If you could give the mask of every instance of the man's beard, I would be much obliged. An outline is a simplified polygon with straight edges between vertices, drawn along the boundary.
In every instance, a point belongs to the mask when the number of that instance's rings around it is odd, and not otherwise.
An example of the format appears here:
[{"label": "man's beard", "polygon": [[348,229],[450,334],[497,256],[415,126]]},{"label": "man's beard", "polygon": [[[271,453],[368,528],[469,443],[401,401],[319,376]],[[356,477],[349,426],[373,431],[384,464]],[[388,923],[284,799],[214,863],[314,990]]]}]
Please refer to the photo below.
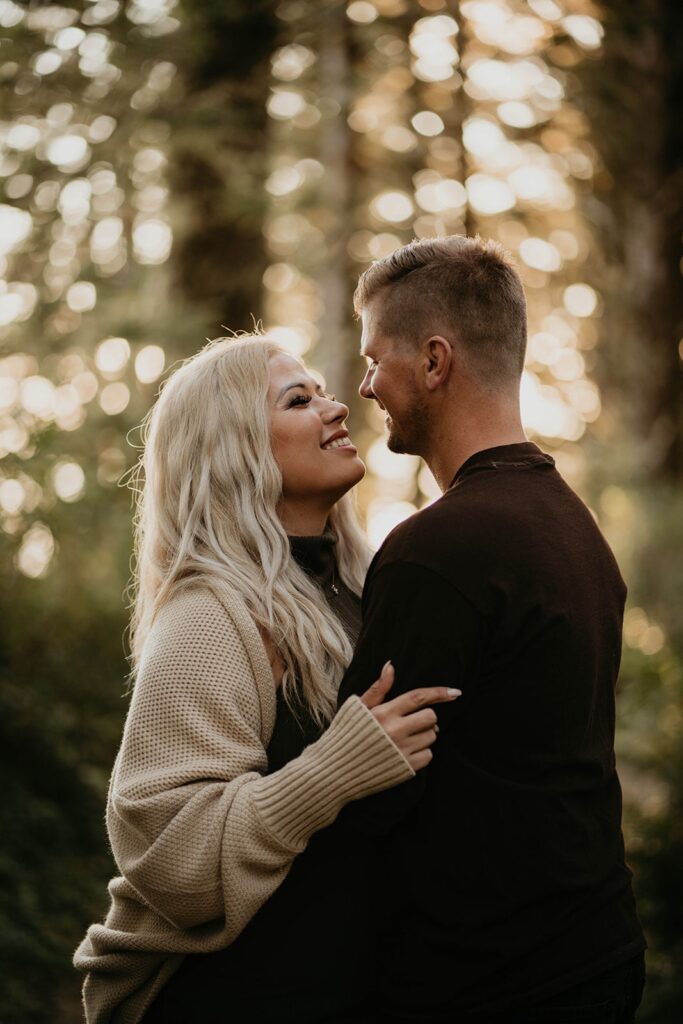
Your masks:
[{"label": "man's beard", "polygon": [[400,454],[423,455],[427,447],[427,442],[429,435],[429,422],[427,406],[421,397],[416,396],[411,403],[401,414],[401,423],[397,423],[393,418],[389,416],[387,446],[391,452]]}]

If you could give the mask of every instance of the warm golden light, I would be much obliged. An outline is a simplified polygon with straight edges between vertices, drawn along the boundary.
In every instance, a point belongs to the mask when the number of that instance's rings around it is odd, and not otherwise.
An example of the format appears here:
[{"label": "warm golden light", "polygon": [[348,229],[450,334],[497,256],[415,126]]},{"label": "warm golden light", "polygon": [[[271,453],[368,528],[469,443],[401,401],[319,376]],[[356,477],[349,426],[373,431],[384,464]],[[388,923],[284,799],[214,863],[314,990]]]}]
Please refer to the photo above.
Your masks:
[{"label": "warm golden light", "polygon": [[536,124],[538,119],[531,106],[527,103],[519,101],[508,101],[500,104],[497,109],[497,113],[500,120],[511,127],[520,128],[529,128]]},{"label": "warm golden light", "polygon": [[303,96],[299,93],[291,90],[279,89],[274,89],[267,105],[268,114],[274,119],[279,120],[287,120],[303,112],[306,108],[306,102]]},{"label": "warm golden light", "polygon": [[271,59],[272,72],[275,77],[283,81],[293,81],[300,77],[316,60],[316,54],[307,47],[297,43],[293,43],[276,50]]},{"label": "warm golden light", "polygon": [[454,66],[459,60],[459,55],[453,40],[458,31],[458,26],[454,19],[446,15],[436,15],[419,19],[415,24],[409,40],[410,49],[416,59],[413,65],[413,73],[417,79],[427,82],[442,82],[452,78]]},{"label": "warm golden light", "polygon": [[84,312],[93,309],[96,303],[97,295],[95,286],[91,282],[79,281],[71,285],[68,289],[66,295],[67,306],[75,312]]},{"label": "warm golden light", "polygon": [[598,297],[596,293],[589,285],[582,283],[578,283],[572,285],[565,289],[564,294],[564,304],[567,310],[575,316],[582,318],[589,317],[595,312],[598,301]]},{"label": "warm golden light", "polygon": [[310,340],[305,333],[292,327],[276,325],[267,329],[266,334],[292,355],[298,358],[307,352],[310,346]]},{"label": "warm golden light", "polygon": [[386,128],[382,134],[382,141],[385,146],[393,151],[402,153],[409,152],[415,148],[417,144],[417,140],[413,132],[401,125],[393,125]]},{"label": "warm golden light", "polygon": [[30,578],[39,578],[46,574],[55,551],[55,542],[49,527],[42,523],[35,523],[24,535],[23,539],[16,558],[18,568],[22,574]]},{"label": "warm golden light", "polygon": [[135,373],[139,381],[144,384],[151,383],[157,380],[163,372],[165,364],[165,352],[159,345],[147,345],[138,352],[135,358]]},{"label": "warm golden light", "polygon": [[411,123],[416,132],[424,136],[431,137],[437,136],[444,131],[445,127],[444,123],[440,116],[435,113],[428,111],[422,111],[413,116]]},{"label": "warm golden light", "polygon": [[61,171],[69,171],[76,170],[85,165],[90,155],[90,148],[85,139],[79,135],[72,134],[58,137],[50,142],[47,149],[47,156],[50,162],[57,166]]},{"label": "warm golden light", "polygon": [[562,19],[562,25],[570,36],[582,47],[589,50],[597,49],[602,45],[603,31],[601,24],[595,19],[586,15],[570,15]]},{"label": "warm golden light", "polygon": [[485,215],[494,215],[513,208],[515,204],[515,197],[511,188],[504,182],[496,178],[482,174],[473,174],[466,180],[466,187],[470,202],[474,209]]},{"label": "warm golden light", "polygon": [[50,420],[54,414],[55,392],[55,386],[51,381],[40,375],[28,376],[20,385],[21,403],[26,412],[46,421]]},{"label": "warm golden light", "polygon": [[11,478],[0,481],[0,507],[5,514],[12,516],[17,515],[22,509],[26,495],[25,489],[19,480]]},{"label": "warm golden light", "polygon": [[380,219],[392,223],[400,223],[409,219],[414,211],[412,200],[407,193],[399,191],[386,191],[375,197],[370,204],[371,212]]},{"label": "warm golden light", "polygon": [[274,292],[283,293],[296,286],[301,278],[301,274],[295,266],[282,262],[270,264],[264,273],[263,278],[263,282],[265,286],[269,291]]},{"label": "warm golden light", "polygon": [[21,244],[29,235],[33,226],[31,215],[25,211],[11,206],[2,204],[0,208],[0,258],[11,252]]},{"label": "warm golden light", "polygon": [[121,218],[117,217],[107,217],[95,224],[91,236],[90,244],[94,258],[106,254],[117,245],[123,234],[123,222]]},{"label": "warm golden light", "polygon": [[0,376],[0,412],[12,411],[17,403],[19,395],[19,384],[14,378],[7,376]]},{"label": "warm golden light", "polygon": [[303,184],[304,180],[304,175],[296,167],[291,166],[279,168],[271,173],[265,184],[267,191],[272,195],[277,197],[284,196],[293,192]]},{"label": "warm golden light", "polygon": [[349,19],[359,24],[367,25],[375,21],[378,16],[377,8],[372,3],[367,0],[354,0],[348,5],[346,13]]},{"label": "warm golden light", "polygon": [[102,391],[99,399],[100,405],[104,413],[111,416],[118,415],[126,409],[130,400],[130,392],[127,386],[121,382],[117,382],[106,385]]},{"label": "warm golden light", "polygon": [[370,544],[373,549],[378,548],[392,529],[417,511],[417,507],[412,503],[404,501],[395,501],[379,498],[370,502],[367,515],[367,533]]},{"label": "warm golden light", "polygon": [[492,154],[500,147],[505,145],[507,140],[504,134],[496,123],[488,118],[473,117],[465,121],[463,127],[463,142],[467,150],[475,156],[481,158],[485,158]]},{"label": "warm golden light", "polygon": [[560,255],[555,246],[539,238],[530,237],[522,241],[519,248],[520,255],[523,261],[529,266],[536,269],[551,272],[557,271],[561,268],[562,262]]},{"label": "warm golden light", "polygon": [[133,230],[133,245],[135,258],[140,264],[156,265],[165,262],[169,256],[172,244],[172,232],[170,227],[166,222],[159,219],[151,218],[138,220]]},{"label": "warm golden light", "polygon": [[126,339],[119,337],[111,337],[101,342],[96,349],[95,358],[95,364],[102,375],[106,377],[115,377],[122,373],[126,366],[130,357],[130,345]]},{"label": "warm golden light", "polygon": [[57,464],[52,470],[51,477],[54,490],[57,496],[66,503],[77,501],[82,495],[85,484],[85,475],[80,465],[72,461],[64,461]]},{"label": "warm golden light", "polygon": [[368,468],[375,474],[381,478],[389,480],[402,480],[415,475],[419,464],[419,459],[415,456],[411,456],[393,453],[386,445],[386,438],[382,436],[373,442],[367,453],[367,460]]},{"label": "warm golden light", "polygon": [[56,387],[54,405],[54,416],[55,422],[60,429],[68,431],[76,429],[81,426],[85,418],[85,412],[77,390],[73,384],[66,384]]}]

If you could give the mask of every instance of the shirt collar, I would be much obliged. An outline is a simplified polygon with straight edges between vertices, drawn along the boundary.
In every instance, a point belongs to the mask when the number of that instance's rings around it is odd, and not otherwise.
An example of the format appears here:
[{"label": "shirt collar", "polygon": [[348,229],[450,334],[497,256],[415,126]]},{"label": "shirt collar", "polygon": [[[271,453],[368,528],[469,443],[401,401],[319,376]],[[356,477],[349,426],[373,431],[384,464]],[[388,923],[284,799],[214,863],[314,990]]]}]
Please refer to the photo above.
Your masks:
[{"label": "shirt collar", "polygon": [[336,539],[334,533],[328,528],[322,535],[312,536],[289,536],[290,548],[293,557],[306,572],[320,583],[325,583],[334,578],[335,572]]},{"label": "shirt collar", "polygon": [[450,484],[449,489],[459,482],[463,477],[471,472],[483,469],[516,468],[544,465],[554,467],[555,463],[553,457],[544,453],[534,442],[521,442],[488,448],[477,452],[470,456],[459,468]]}]

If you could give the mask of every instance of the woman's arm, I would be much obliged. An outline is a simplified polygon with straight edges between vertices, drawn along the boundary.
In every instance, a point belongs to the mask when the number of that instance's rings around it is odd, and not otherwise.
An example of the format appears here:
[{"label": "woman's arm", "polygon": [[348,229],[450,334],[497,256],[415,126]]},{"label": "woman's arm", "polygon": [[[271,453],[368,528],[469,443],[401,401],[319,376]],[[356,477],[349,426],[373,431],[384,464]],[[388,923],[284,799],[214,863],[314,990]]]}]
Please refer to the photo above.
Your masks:
[{"label": "woman's arm", "polygon": [[145,649],[110,789],[108,823],[111,845],[121,873],[145,903],[176,929],[189,929],[224,916],[226,940],[231,942],[281,883],[293,861],[315,831],[331,823],[345,803],[396,784],[415,774],[374,714],[355,696],[343,706],[323,736],[280,770],[268,776],[264,734],[270,730],[263,718],[274,712],[263,704],[264,680],[255,678],[254,661],[242,632],[210,590],[198,589],[176,595],[160,612]]}]

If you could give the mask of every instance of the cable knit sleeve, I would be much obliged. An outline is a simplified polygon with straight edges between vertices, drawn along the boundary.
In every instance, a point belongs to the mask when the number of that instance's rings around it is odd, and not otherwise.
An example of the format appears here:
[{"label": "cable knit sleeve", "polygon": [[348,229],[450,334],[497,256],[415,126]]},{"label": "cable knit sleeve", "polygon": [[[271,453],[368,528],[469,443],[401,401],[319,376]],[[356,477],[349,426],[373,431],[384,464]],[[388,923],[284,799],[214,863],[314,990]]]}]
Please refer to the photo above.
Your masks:
[{"label": "cable knit sleeve", "polygon": [[274,685],[267,658],[255,626],[249,643],[245,643],[245,624],[210,591],[195,589],[177,595],[160,612],[146,646],[110,788],[107,820],[112,849],[122,875],[148,907],[176,929],[190,929],[223,917],[225,944],[235,938],[284,878],[292,862],[314,832],[332,822],[344,804],[395,784],[413,775],[410,766],[357,697],[346,702],[322,737],[281,769],[268,776],[265,746],[274,720]]}]

